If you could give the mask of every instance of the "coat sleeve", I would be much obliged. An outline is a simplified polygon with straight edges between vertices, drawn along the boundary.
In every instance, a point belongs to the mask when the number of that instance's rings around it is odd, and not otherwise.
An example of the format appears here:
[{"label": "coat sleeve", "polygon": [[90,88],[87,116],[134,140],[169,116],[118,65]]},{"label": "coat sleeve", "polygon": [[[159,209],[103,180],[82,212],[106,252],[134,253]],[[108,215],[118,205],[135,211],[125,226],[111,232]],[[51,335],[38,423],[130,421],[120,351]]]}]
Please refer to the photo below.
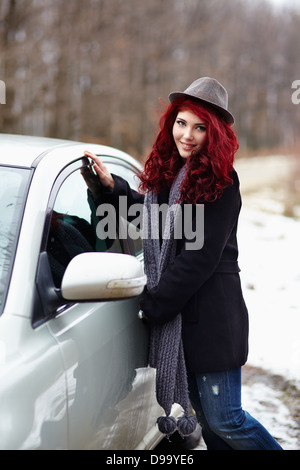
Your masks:
[{"label": "coat sleeve", "polygon": [[127,206],[129,207],[135,203],[139,203],[143,204],[144,199],[144,195],[136,191],[131,188],[126,180],[121,177],[117,175],[113,174],[114,184],[115,182],[113,191],[108,191],[101,185],[101,190],[98,198],[96,202],[97,205],[103,203],[103,202],[107,203],[111,203],[114,207],[119,208],[119,196],[126,196],[127,200]]},{"label": "coat sleeve", "polygon": [[[181,250],[176,256],[174,262],[168,266],[161,276],[159,284],[150,291],[145,291],[141,303],[141,307],[148,319],[153,322],[163,323],[171,320],[181,311],[189,300],[214,272],[218,265],[230,237],[235,238],[238,217],[241,205],[238,176],[234,172],[234,184],[225,190],[220,198],[212,203],[206,203],[204,207],[204,246],[198,250],[190,250],[187,245],[183,242]],[[192,222],[195,226],[196,222],[194,218]]]}]

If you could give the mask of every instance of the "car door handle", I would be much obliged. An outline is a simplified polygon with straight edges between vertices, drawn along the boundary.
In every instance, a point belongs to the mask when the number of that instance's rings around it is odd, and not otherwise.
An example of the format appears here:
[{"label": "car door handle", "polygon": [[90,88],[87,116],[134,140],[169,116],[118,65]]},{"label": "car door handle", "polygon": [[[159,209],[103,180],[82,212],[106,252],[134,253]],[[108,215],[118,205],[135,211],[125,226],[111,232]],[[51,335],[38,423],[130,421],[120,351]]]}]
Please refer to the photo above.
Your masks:
[{"label": "car door handle", "polygon": [[130,288],[130,287],[135,288],[142,287],[146,284],[146,280],[147,280],[146,276],[142,276],[138,277],[129,279],[117,279],[109,281],[106,288],[111,289]]}]

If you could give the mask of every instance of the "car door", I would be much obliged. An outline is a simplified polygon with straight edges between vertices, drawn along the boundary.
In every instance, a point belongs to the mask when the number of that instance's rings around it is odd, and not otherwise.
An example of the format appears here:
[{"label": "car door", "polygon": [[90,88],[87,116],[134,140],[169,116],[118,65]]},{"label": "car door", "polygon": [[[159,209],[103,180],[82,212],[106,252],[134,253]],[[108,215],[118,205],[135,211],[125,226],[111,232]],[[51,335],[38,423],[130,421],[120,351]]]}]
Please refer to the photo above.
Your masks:
[{"label": "car door", "polygon": [[[147,367],[148,335],[147,327],[138,318],[138,298],[131,299],[106,302],[67,303],[61,307],[56,317],[49,320],[48,327],[60,347],[66,374],[68,411],[69,447],[73,449],[133,449],[138,445],[153,423],[149,417],[153,414],[154,392],[154,372]],[[126,239],[99,239],[96,234],[96,226],[95,209],[83,175],[89,163],[86,158],[64,170],[57,180],[50,197],[48,223],[45,228],[44,242],[56,290],[59,291],[61,279],[67,264],[77,254],[87,251],[105,251],[127,253],[130,249]],[[110,164],[112,170],[130,179],[133,185],[133,170],[128,166],[115,162]],[[136,241],[134,249],[137,256],[140,251],[140,245]]]}]

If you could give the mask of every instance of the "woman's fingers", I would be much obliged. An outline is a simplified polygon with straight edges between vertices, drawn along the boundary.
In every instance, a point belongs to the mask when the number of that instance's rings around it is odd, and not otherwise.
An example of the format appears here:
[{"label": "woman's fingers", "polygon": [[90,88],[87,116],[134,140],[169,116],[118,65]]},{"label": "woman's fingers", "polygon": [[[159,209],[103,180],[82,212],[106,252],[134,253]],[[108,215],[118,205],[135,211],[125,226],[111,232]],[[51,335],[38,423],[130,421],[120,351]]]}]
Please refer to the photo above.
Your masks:
[{"label": "woman's fingers", "polygon": [[108,189],[112,191],[114,188],[114,180],[111,174],[107,168],[103,163],[99,157],[89,151],[85,151],[85,155],[90,158],[94,161],[94,165],[93,167],[99,178],[102,184]]}]

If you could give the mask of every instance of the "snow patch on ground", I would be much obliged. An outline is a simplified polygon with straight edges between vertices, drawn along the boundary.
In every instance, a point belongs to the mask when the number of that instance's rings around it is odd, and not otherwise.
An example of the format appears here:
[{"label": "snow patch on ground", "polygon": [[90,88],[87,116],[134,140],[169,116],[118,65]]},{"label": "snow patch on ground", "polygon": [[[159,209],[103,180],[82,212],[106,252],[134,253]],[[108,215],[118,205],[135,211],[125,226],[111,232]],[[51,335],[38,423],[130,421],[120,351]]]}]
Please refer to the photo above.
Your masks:
[{"label": "snow patch on ground", "polygon": [[300,384],[300,270],[299,242],[300,238],[300,221],[293,220],[280,215],[269,214],[244,207],[240,219],[238,238],[240,254],[239,259],[244,296],[249,311],[250,333],[250,342],[249,363],[282,375],[289,379],[296,380]]},{"label": "snow patch on ground", "polygon": [[299,450],[300,448],[298,440],[299,430],[297,424],[293,419],[288,408],[282,402],[281,392],[275,390],[265,384],[258,383],[251,385],[244,385],[242,389],[242,398],[243,408],[246,410],[264,426],[283,448],[285,450]]}]

